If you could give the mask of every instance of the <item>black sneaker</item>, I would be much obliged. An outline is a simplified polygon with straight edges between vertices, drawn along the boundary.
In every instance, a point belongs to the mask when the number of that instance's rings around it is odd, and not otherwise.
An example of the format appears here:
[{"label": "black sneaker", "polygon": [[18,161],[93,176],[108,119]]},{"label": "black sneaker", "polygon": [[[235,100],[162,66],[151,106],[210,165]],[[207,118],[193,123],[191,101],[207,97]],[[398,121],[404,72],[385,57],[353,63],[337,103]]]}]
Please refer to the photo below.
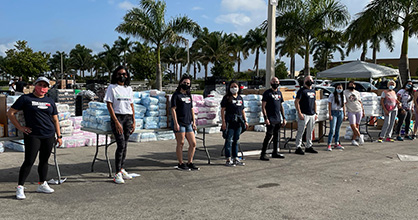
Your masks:
[{"label": "black sneaker", "polygon": [[304,155],[305,153],[302,149],[301,147],[298,147],[295,152],[295,154]]},{"label": "black sneaker", "polygon": [[310,148],[307,148],[306,147],[305,152],[312,153],[319,153],[317,151],[312,148],[314,147],[308,147]]},{"label": "black sneaker", "polygon": [[272,158],[278,158],[283,159],[286,157],[282,154],[272,154]]},{"label": "black sneaker", "polygon": [[191,169],[190,168],[185,165],[187,164],[181,163],[183,164],[178,164],[177,169],[184,171],[190,171]]},{"label": "black sneaker", "polygon": [[265,161],[269,161],[269,158],[264,154],[263,153],[260,157],[260,160]]},{"label": "black sneaker", "polygon": [[189,168],[193,171],[197,171],[201,169],[200,168],[196,166],[194,166],[196,165],[192,163],[188,163],[187,166]]}]

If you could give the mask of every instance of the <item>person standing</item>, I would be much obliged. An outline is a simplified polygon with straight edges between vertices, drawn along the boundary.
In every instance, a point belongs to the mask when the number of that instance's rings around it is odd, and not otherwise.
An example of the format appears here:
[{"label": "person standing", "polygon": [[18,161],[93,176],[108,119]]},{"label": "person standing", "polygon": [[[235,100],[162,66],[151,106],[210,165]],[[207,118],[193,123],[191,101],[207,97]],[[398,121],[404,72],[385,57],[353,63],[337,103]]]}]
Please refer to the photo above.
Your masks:
[{"label": "person standing", "polygon": [[113,72],[110,85],[108,87],[104,99],[111,118],[111,126],[113,134],[116,140],[117,146],[115,153],[115,163],[116,173],[113,179],[115,183],[120,184],[126,183],[123,181],[133,179],[124,168],[127,151],[128,142],[130,135],[135,131],[135,119],[132,88],[130,86],[130,75],[125,66],[118,66]]},{"label": "person standing", "polygon": [[[224,147],[226,160],[225,166],[230,166],[245,165],[238,157],[238,153],[239,137],[243,130],[248,128],[248,124],[246,120],[244,109],[244,101],[240,94],[240,87],[238,82],[233,80],[228,85],[226,94],[223,98],[221,102],[221,108],[222,126],[221,128],[226,134]],[[232,159],[231,156],[231,149],[232,151]]]},{"label": "person standing", "polygon": [[14,94],[16,91],[16,84],[14,80],[10,80],[9,83],[9,91]]},{"label": "person standing", "polygon": [[334,149],[338,149],[342,150],[345,148],[341,146],[339,139],[340,134],[339,134],[341,126],[342,123],[345,117],[345,106],[344,106],[346,102],[345,96],[343,94],[343,89],[342,84],[337,84],[333,93],[329,96],[328,101],[329,116],[330,124],[330,129],[328,137],[327,151],[332,151],[331,144],[333,136],[335,137],[334,145]]},{"label": "person standing", "polygon": [[383,91],[381,95],[381,105],[383,109],[385,118],[384,122],[379,138],[378,142],[382,143],[385,137],[386,137],[385,141],[388,142],[394,142],[394,139],[391,138],[395,121],[398,111],[399,104],[400,104],[397,98],[396,92],[394,90],[396,86],[396,84],[393,80],[389,80],[387,84],[388,85],[388,89]]},{"label": "person standing", "polygon": [[[193,162],[193,158],[195,153],[196,147],[196,142],[195,135],[194,131],[197,129],[194,114],[192,98],[190,91],[191,83],[191,78],[187,75],[183,75],[176,90],[171,99],[171,103],[172,125],[175,135],[177,143],[176,149],[176,153],[178,161],[178,169],[187,171],[194,170],[201,170]],[[185,137],[189,143],[188,156],[188,162],[186,165],[183,161],[183,149],[184,143]]]},{"label": "person standing", "polygon": [[18,81],[16,84],[16,91],[19,92],[23,93],[23,91],[24,87],[28,84],[24,81],[23,80],[21,76],[20,78],[19,76]]},{"label": "person standing", "polygon": [[[356,86],[354,81],[350,81],[347,88],[344,92],[344,95],[346,99],[346,107],[347,115],[350,125],[351,128],[353,132],[352,142],[351,143],[355,146],[359,146],[359,144],[364,144],[364,135],[360,133],[360,122],[363,117],[365,117],[363,105],[361,101],[361,97],[359,92],[355,89]],[[359,142],[356,141],[357,136],[359,138]]]},{"label": "person standing", "polygon": [[267,128],[266,135],[263,142],[263,146],[261,152],[260,160],[267,161],[270,159],[266,156],[266,152],[269,142],[273,136],[273,149],[272,158],[285,158],[283,154],[279,154],[279,130],[281,126],[285,126],[286,122],[284,115],[284,110],[282,104],[284,101],[281,91],[279,89],[279,80],[277,77],[273,77],[270,82],[271,84],[271,89],[266,90],[263,94],[262,103],[262,111]]},{"label": "person standing", "polygon": [[[313,149],[312,144],[312,135],[314,127],[316,121],[318,116],[316,112],[316,95],[315,91],[312,87],[313,83],[313,80],[311,76],[307,76],[304,80],[304,85],[297,93],[295,101],[295,107],[297,111],[298,117],[298,127],[296,139],[296,149],[295,154],[305,155],[305,152],[312,153],[319,153]],[[302,141],[302,136],[306,128],[306,147],[304,152],[301,147]]]},{"label": "person standing", "polygon": [[397,92],[398,100],[400,103],[401,101],[401,106],[398,112],[398,120],[399,118],[397,125],[395,129],[395,134],[397,134],[397,140],[399,141],[403,141],[403,139],[400,134],[401,128],[404,122],[405,122],[405,138],[413,141],[413,137],[409,135],[410,125],[412,117],[412,113],[414,109],[414,93],[412,81],[407,81],[404,85],[402,89]]},{"label": "person standing", "polygon": [[[52,149],[55,144],[62,145],[62,138],[57,113],[58,115],[57,108],[54,101],[50,97],[44,96],[48,91],[50,84],[49,80],[44,77],[40,77],[34,82],[35,87],[33,93],[20,96],[11,107],[7,114],[9,119],[16,128],[24,134],[25,158],[19,172],[19,178],[16,193],[16,198],[20,200],[25,199],[24,186],[25,181],[29,174],[39,152],[39,162],[38,167],[39,181],[39,185],[36,191],[42,193],[53,193],[54,191],[48,184],[46,180],[48,172],[48,162]],[[24,116],[26,125],[22,126],[18,121],[15,114],[22,109]]]},{"label": "person standing", "polygon": [[413,93],[414,95],[413,94],[414,99],[413,97],[414,105],[414,119],[415,117],[414,128],[412,138],[415,139],[416,137],[417,132],[418,128],[417,119],[418,121],[418,90],[417,90]]}]

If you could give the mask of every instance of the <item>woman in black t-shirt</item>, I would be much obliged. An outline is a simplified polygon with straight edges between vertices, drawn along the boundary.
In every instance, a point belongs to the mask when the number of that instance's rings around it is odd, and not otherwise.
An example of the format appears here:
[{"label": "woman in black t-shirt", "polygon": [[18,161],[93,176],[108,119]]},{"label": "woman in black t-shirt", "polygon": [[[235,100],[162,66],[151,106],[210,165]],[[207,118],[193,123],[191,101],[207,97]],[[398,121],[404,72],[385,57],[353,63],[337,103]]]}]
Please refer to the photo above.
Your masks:
[{"label": "woman in black t-shirt", "polygon": [[[231,81],[227,88],[227,92],[223,99],[221,103],[222,129],[226,134],[224,147],[225,151],[226,162],[226,166],[246,165],[238,159],[238,143],[239,137],[242,131],[244,125],[246,130],[248,127],[246,120],[244,109],[244,102],[240,94],[240,90],[239,83],[235,81]],[[231,161],[231,147],[232,149],[232,159]]]},{"label": "woman in black t-shirt", "polygon": [[[178,169],[187,171],[200,169],[193,164],[193,159],[195,151],[196,144],[195,135],[196,125],[195,121],[193,108],[192,97],[190,91],[191,81],[189,75],[184,75],[180,80],[177,88],[171,99],[172,126],[177,142],[176,153],[178,161]],[[186,164],[183,163],[183,147],[185,137],[189,143],[188,156],[188,163]]]},{"label": "woman in black t-shirt", "polygon": [[[11,107],[7,114],[10,120],[16,128],[24,134],[25,158],[20,170],[19,175],[18,186],[16,192],[16,199],[25,199],[24,188],[23,186],[26,179],[29,174],[39,151],[39,162],[38,166],[39,180],[39,185],[36,192],[47,193],[52,193],[55,191],[49,187],[46,181],[48,170],[48,161],[53,147],[57,142],[60,146],[62,142],[56,106],[53,100],[45,95],[48,91],[50,84],[48,79],[44,77],[39,77],[35,82],[35,87],[33,93],[20,96],[16,102]],[[22,126],[16,118],[15,114],[22,109],[23,111],[26,125]],[[55,137],[55,132],[57,136],[57,140]]]}]

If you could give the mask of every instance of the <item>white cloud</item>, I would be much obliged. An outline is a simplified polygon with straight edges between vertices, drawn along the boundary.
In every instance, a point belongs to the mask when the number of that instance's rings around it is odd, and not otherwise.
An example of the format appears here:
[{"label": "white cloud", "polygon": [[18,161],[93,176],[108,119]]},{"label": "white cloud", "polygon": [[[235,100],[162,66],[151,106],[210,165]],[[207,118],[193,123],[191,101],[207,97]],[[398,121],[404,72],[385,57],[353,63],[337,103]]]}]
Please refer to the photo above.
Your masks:
[{"label": "white cloud", "polygon": [[252,19],[244,14],[238,13],[230,13],[232,14],[221,15],[219,16],[214,20],[218,23],[230,23],[236,26],[244,26],[249,23],[251,23]]},{"label": "white cloud", "polygon": [[6,56],[5,51],[9,50],[10,49],[14,48],[14,46],[16,42],[9,42],[11,43],[0,44],[0,56]]},{"label": "white cloud", "polygon": [[124,1],[120,3],[119,2],[118,7],[125,10],[129,10],[133,8],[134,7],[136,6],[132,3],[128,1]]},{"label": "white cloud", "polygon": [[242,11],[255,11],[266,10],[267,6],[266,5],[266,1],[264,0],[222,0],[221,3],[221,8],[231,12]]},{"label": "white cloud", "polygon": [[203,10],[203,8],[198,6],[193,7],[191,10],[194,11]]}]

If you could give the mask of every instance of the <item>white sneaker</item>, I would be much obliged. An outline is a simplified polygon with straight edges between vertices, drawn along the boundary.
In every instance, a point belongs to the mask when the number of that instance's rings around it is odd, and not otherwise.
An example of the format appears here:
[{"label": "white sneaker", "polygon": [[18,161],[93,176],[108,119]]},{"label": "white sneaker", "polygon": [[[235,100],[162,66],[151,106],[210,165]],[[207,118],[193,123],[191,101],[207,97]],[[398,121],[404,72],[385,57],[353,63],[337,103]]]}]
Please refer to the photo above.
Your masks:
[{"label": "white sneaker", "polygon": [[233,160],[233,164],[236,166],[245,166],[245,163],[243,162],[238,158],[234,158]]},{"label": "white sneaker", "polygon": [[354,146],[359,146],[358,142],[354,140],[352,140],[351,144]]},{"label": "white sneaker", "polygon": [[114,178],[114,182],[118,184],[122,184],[126,182],[124,181],[122,172],[118,172],[115,176]]},{"label": "white sneaker", "polygon": [[41,193],[45,193],[49,194],[54,192],[54,190],[53,189],[49,187],[48,183],[45,180],[43,183],[39,185],[36,191],[37,192]]},{"label": "white sneaker", "polygon": [[122,176],[124,180],[131,180],[132,178],[132,176],[128,174],[128,173],[125,169],[121,169]]},{"label": "white sneaker", "polygon": [[24,193],[24,188],[25,190],[24,186],[20,185],[18,185],[16,189],[16,199],[21,200],[26,199],[26,197]]},{"label": "white sneaker", "polygon": [[364,134],[361,134],[359,138],[359,144],[362,145],[364,144]]}]

